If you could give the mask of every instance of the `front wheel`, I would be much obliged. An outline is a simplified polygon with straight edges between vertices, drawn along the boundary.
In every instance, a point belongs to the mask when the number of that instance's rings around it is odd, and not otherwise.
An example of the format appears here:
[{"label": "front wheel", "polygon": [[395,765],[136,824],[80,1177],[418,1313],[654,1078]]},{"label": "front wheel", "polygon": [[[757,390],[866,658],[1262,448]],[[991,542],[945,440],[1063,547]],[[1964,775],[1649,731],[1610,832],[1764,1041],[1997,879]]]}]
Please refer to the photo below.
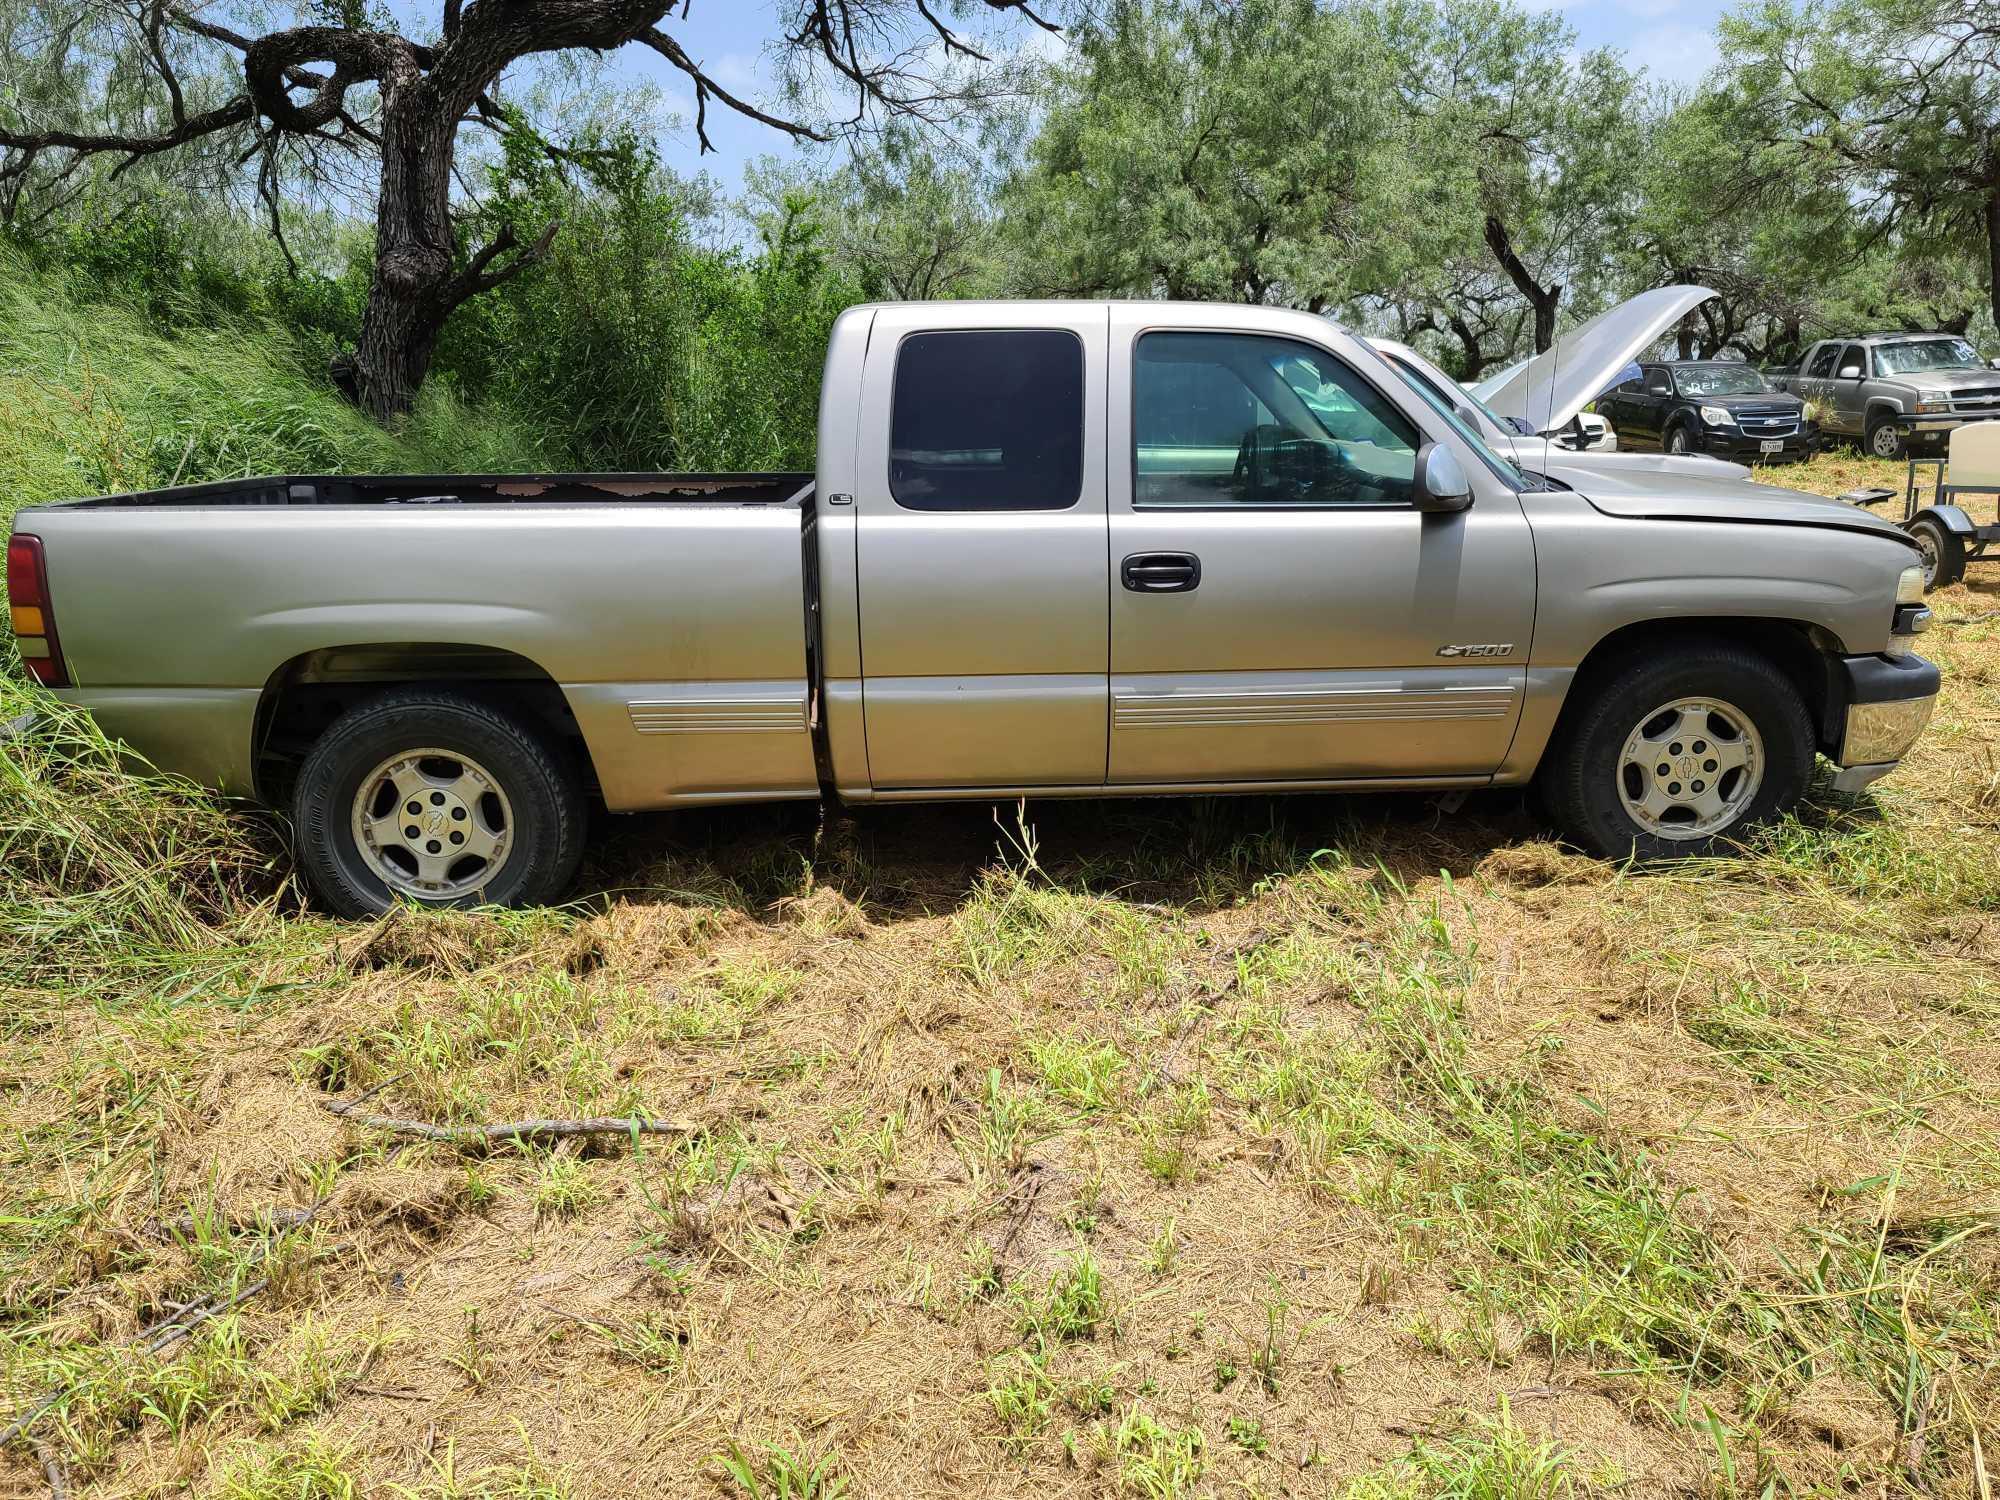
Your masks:
[{"label": "front wheel", "polygon": [[1667,434],[1666,450],[1670,455],[1686,455],[1690,450],[1690,443],[1688,431],[1685,426],[1677,426]]},{"label": "front wheel", "polygon": [[1893,420],[1879,418],[1869,425],[1867,433],[1867,445],[1870,452],[1875,457],[1888,460],[1899,460],[1905,457],[1908,445],[1906,436],[1901,427]]},{"label": "front wheel", "polygon": [[312,749],[300,769],[293,807],[299,863],[314,890],[332,911],[351,918],[379,914],[401,899],[432,906],[529,905],[549,902],[563,894],[580,859],[584,818],[581,796],[560,752],[532,725],[471,698],[448,692],[399,689],[343,713]]},{"label": "front wheel", "polygon": [[1963,577],[1965,564],[1965,550],[1962,538],[1950,530],[1933,515],[1924,515],[1909,524],[1908,532],[1919,548],[1925,591],[1951,586]]},{"label": "front wheel", "polygon": [[1563,834],[1601,856],[1655,860],[1719,853],[1753,826],[1780,814],[1795,804],[1810,778],[1816,748],[1809,716],[1798,690],[1773,664],[1761,657],[1718,642],[1670,648],[1670,655],[1632,657],[1605,670],[1573,716],[1544,771],[1546,804]]}]

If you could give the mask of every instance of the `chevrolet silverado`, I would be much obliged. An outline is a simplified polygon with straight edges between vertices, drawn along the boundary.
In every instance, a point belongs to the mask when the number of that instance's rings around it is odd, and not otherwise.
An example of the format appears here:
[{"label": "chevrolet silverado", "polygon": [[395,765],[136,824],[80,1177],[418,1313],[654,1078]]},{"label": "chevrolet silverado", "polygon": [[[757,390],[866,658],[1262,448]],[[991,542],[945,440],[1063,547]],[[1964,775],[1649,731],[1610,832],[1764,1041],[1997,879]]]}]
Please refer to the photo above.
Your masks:
[{"label": "chevrolet silverado", "polygon": [[[1097,301],[880,305],[841,315],[824,364],[816,475],[295,476],[198,485],[21,510],[7,554],[12,624],[27,671],[164,770],[290,808],[302,869],[330,909],[362,915],[394,902],[530,904],[560,897],[575,871],[586,813],[832,795],[851,801],[1527,785],[1570,839],[1605,856],[1661,857],[1720,848],[1798,799],[1824,753],[1842,790],[1890,771],[1927,722],[1939,674],[1911,650],[1927,619],[1913,544],[1866,512],[1664,459],[1497,451],[1456,408],[1357,337],[1314,315],[1266,308]],[[1564,401],[1559,349],[1522,372],[1539,429]],[[1604,345],[1580,379],[1594,390],[1637,351]]]}]

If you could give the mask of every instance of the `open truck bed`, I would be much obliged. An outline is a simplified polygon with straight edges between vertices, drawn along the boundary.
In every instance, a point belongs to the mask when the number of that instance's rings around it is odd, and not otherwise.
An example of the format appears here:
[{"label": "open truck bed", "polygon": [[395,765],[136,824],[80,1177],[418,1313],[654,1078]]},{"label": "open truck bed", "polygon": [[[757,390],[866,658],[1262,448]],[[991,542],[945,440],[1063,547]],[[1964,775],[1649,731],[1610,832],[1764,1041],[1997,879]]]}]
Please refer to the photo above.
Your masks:
[{"label": "open truck bed", "polygon": [[597,473],[335,476],[324,475],[264,476],[132,492],[74,501],[63,508],[95,510],[152,507],[423,505],[442,504],[712,502],[732,504],[783,504],[801,499],[814,481],[810,472],[761,473]]}]

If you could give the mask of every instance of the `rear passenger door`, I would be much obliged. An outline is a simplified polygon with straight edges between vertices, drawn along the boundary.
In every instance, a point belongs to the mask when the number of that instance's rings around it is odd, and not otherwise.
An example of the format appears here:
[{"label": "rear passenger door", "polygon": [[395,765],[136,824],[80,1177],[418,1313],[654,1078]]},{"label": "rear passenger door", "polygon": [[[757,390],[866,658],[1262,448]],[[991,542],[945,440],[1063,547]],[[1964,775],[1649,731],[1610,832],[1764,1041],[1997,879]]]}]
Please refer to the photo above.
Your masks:
[{"label": "rear passenger door", "polygon": [[1095,786],[1105,780],[1107,727],[1106,525],[1104,480],[1105,308],[1103,304],[964,304],[948,310],[956,326],[939,329],[939,307],[884,307],[874,320],[863,374],[855,525],[863,706],[869,777],[875,790]]}]

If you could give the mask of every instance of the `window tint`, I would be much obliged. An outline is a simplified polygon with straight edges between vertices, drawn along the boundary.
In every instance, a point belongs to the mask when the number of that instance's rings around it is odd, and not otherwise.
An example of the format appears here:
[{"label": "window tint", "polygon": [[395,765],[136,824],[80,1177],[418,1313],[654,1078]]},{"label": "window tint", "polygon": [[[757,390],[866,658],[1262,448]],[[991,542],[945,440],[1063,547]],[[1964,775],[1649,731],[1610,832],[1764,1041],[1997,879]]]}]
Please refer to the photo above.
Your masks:
[{"label": "window tint", "polygon": [[1081,494],[1083,430],[1083,349],[1074,334],[1058,330],[994,330],[917,333],[901,342],[896,365],[891,422],[889,485],[894,500],[907,509],[946,511],[1052,510],[1074,506]]},{"label": "window tint", "polygon": [[1846,346],[1839,359],[1836,372],[1855,369],[1865,376],[1868,370],[1868,357],[1862,345],[1851,344]]},{"label": "window tint", "polygon": [[1409,504],[1419,436],[1416,428],[1368,384],[1327,353],[1290,340],[1263,336],[1201,333],[1155,333],[1140,337],[1134,359],[1134,500],[1138,506]]},{"label": "window tint", "polygon": [[1652,369],[1647,372],[1647,389],[1652,395],[1671,396],[1673,392],[1672,376],[1665,369]]},{"label": "window tint", "polygon": [[1839,346],[1835,344],[1829,344],[1821,347],[1819,351],[1813,356],[1807,373],[1810,378],[1824,378],[1832,375]]}]

